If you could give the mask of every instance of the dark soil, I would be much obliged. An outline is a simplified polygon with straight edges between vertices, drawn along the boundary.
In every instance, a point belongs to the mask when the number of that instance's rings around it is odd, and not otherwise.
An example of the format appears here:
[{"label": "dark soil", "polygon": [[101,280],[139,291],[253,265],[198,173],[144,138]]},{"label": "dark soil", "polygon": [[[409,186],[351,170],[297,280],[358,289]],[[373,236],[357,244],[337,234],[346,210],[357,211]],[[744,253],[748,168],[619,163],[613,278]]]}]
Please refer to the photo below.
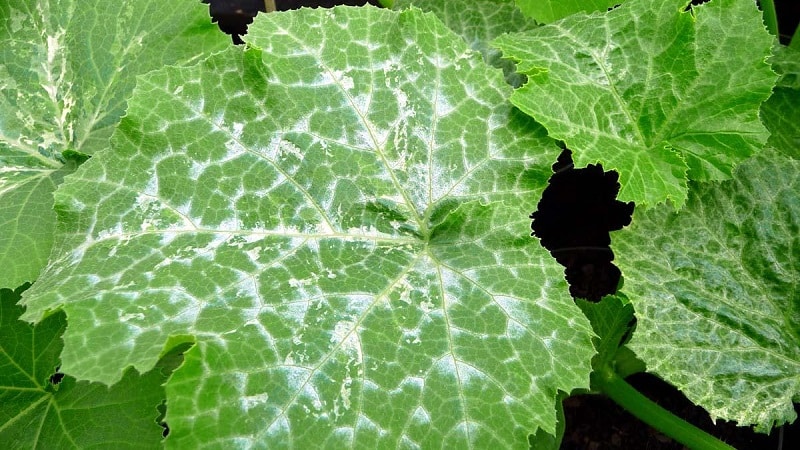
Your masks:
[{"label": "dark soil", "polygon": [[[565,151],[554,166],[555,173],[533,217],[533,232],[563,266],[573,296],[595,300],[616,290],[620,271],[612,264],[613,256],[609,247],[609,231],[619,229],[629,224],[634,204],[617,202],[615,198],[619,188],[616,172],[603,172],[601,165],[574,170],[569,153]],[[566,428],[561,448],[565,450],[595,450],[616,449],[677,450],[685,448],[628,413],[611,400],[599,395],[575,395],[564,401]],[[725,421],[712,422],[707,412],[686,399],[677,389],[650,374],[637,374],[628,378],[629,382],[641,392],[669,411],[740,450],[787,450],[800,448],[800,420],[782,430],[777,429],[767,436]],[[201,0],[210,4],[210,12],[222,30],[231,35],[234,43],[242,43],[241,37],[257,13],[265,11],[264,0]],[[786,44],[800,21],[800,3],[795,0],[775,0],[782,40]],[[337,4],[362,5],[366,3],[377,5],[377,1],[351,0],[276,0],[276,10],[287,10],[302,7],[330,7]]]},{"label": "dark soil", "polygon": [[[640,421],[611,400],[601,395],[580,395],[571,397],[564,401],[566,428],[561,450],[613,450],[643,449],[654,450],[682,450],[687,448]],[[627,381],[648,397],[669,411],[739,450],[790,450],[800,448],[800,421],[773,431],[768,435],[753,432],[751,428],[739,427],[734,423],[718,420],[714,425],[706,411],[690,402],[681,392],[653,375],[641,373],[628,377]],[[798,403],[794,408],[798,412]]]}]

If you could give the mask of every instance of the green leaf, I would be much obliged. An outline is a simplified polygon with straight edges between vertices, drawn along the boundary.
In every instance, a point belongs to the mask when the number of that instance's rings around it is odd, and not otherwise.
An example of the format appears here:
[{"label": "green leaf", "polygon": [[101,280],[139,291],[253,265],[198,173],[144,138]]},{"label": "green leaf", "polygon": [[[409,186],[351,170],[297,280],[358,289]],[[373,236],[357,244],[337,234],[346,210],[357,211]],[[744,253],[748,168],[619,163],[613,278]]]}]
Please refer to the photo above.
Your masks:
[{"label": "green leaf", "polygon": [[778,86],[800,90],[800,49],[780,45],[776,43],[773,49],[773,55],[770,59],[773,69],[779,76],[777,84]]},{"label": "green leaf", "polygon": [[664,206],[645,212],[637,210],[631,226],[614,237],[614,253],[625,278],[625,290],[635,307],[638,323],[631,345],[651,370],[680,389],[692,401],[708,410],[712,417],[738,421],[741,426],[754,424],[761,432],[795,419],[792,402],[800,397],[800,308],[798,293],[800,286],[800,161],[787,158],[776,152],[766,150],[738,167],[733,180],[715,184],[694,184],[684,211],[676,214]]},{"label": "green leaf", "polygon": [[515,72],[514,64],[510,60],[502,59],[499,51],[489,45],[492,40],[505,33],[518,31],[522,31],[536,27],[536,23],[524,16],[514,5],[513,0],[472,0],[466,4],[447,0],[400,0],[394,3],[394,9],[403,9],[412,5],[426,11],[432,12],[452,30],[463,38],[472,49],[480,52],[488,64],[503,69],[507,82],[513,86],[519,86],[524,83],[525,77]]},{"label": "green leaf", "polygon": [[678,210],[684,203],[687,195],[687,178],[700,181],[729,179],[733,165],[761,149],[768,136],[758,117],[759,106],[769,95],[776,77],[765,62],[774,39],[764,28],[759,11],[751,0],[716,0],[686,12],[681,11],[686,2],[682,0],[632,0],[605,14],[576,14],[551,25],[498,38],[496,43],[506,56],[518,61],[518,69],[529,77],[529,83],[515,92],[512,102],[545,126],[551,137],[562,140],[573,152],[577,167],[597,162],[620,173],[621,188],[620,199],[653,206],[670,198]]},{"label": "green leaf", "polygon": [[606,296],[599,302],[591,302],[580,299],[575,300],[577,304],[590,321],[593,329],[597,336],[593,339],[598,353],[593,359],[593,366],[595,370],[607,367],[613,369],[617,353],[623,343],[622,340],[629,331],[634,315],[634,310],[630,303],[625,302],[616,296]]},{"label": "green leaf", "polygon": [[579,12],[585,12],[604,11],[609,8],[622,3],[618,0],[516,0],[516,4],[522,12],[531,17],[540,23],[549,23]]},{"label": "green leaf", "polygon": [[0,239],[0,263],[4,267],[0,272],[0,286],[13,286],[25,281],[35,280],[46,263],[53,243],[56,220],[56,215],[53,209],[53,192],[64,176],[74,170],[74,165],[69,165],[57,170],[19,166],[9,167],[0,167]]},{"label": "green leaf", "polygon": [[776,45],[776,52],[771,60],[773,67],[780,77],[771,97],[762,105],[761,118],[771,134],[767,143],[786,155],[795,159],[800,159],[800,105],[800,63],[800,50]]},{"label": "green leaf", "polygon": [[64,369],[81,378],[113,383],[128,365],[147,371],[172,337],[193,336],[196,343],[167,385],[169,445],[190,448],[210,441],[224,447],[249,444],[299,448],[468,447],[527,447],[527,436],[540,428],[555,435],[557,392],[587,387],[592,351],[590,326],[568,295],[561,268],[529,235],[529,214],[547,182],[550,165],[560,151],[540,126],[509,105],[510,88],[502,77],[432,15],[414,9],[399,13],[375,8],[338,8],[330,10],[302,10],[258,17],[246,37],[250,50],[230,49],[190,68],[169,68],[141,77],[113,141],[114,150],[94,156],[56,192],[60,252],[24,299],[27,319],[38,319],[47,311],[62,306],[70,321],[62,356]]},{"label": "green leaf", "polygon": [[163,384],[167,377],[158,369],[141,376],[129,369],[118,384],[110,389],[99,383],[76,382],[73,377],[66,376],[56,385],[49,379],[57,370],[59,354],[62,346],[61,335],[66,327],[64,313],[51,314],[35,326],[17,320],[24,309],[16,305],[22,289],[15,291],[0,288],[0,440],[6,448],[48,449],[123,446],[127,448],[154,448],[159,444],[163,430],[156,421],[159,414],[157,408],[164,397]]},{"label": "green leaf", "polygon": [[4,200],[0,212],[0,266],[14,269],[0,272],[0,286],[15,286],[34,280],[46,263],[52,244],[52,229],[55,219],[52,209],[52,192],[65,174],[58,172],[66,158],[64,152],[90,155],[108,146],[108,139],[124,111],[137,75],[171,64],[188,62],[202,54],[228,45],[226,37],[211,24],[206,7],[195,2],[154,2],[146,0],[133,0],[120,3],[101,0],[8,0],[0,3],[0,87],[0,190]]}]

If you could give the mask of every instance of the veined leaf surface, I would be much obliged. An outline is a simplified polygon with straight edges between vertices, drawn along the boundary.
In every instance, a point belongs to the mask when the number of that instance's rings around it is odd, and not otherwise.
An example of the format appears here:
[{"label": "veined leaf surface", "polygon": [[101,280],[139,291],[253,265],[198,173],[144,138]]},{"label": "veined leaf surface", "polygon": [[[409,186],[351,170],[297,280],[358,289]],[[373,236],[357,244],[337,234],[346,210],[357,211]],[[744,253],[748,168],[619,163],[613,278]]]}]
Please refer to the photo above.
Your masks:
[{"label": "veined leaf surface", "polygon": [[633,303],[638,321],[631,345],[651,370],[679,388],[692,401],[708,410],[713,417],[736,421],[743,426],[753,424],[763,432],[796,418],[792,402],[800,396],[800,206],[800,162],[769,149],[737,167],[734,179],[720,183],[693,183],[686,207],[679,213],[674,213],[665,205],[646,212],[637,211],[629,229],[615,234],[613,248],[625,279],[624,289]]},{"label": "veined leaf surface", "polygon": [[38,319],[48,310],[63,307],[69,319],[62,358],[64,371],[80,378],[115,383],[126,366],[149,370],[167,344],[190,339],[197,342],[167,385],[169,444],[181,447],[247,445],[290,447],[527,448],[527,435],[540,429],[554,435],[556,392],[587,386],[592,352],[590,325],[568,296],[560,266],[529,235],[528,217],[549,177],[550,165],[560,151],[537,124],[509,106],[510,86],[434,16],[413,9],[399,13],[373,8],[338,8],[331,10],[303,10],[257,18],[246,38],[251,48],[225,51],[192,68],[169,68],[141,77],[109,151],[92,158],[55,193],[60,221],[58,251],[45,273],[24,298],[27,319]]},{"label": "veined leaf surface", "polygon": [[617,5],[622,2],[613,0],[516,0],[516,3],[520,10],[540,23],[549,23],[579,12],[584,12],[603,11],[610,7]]},{"label": "veined leaf surface", "polygon": [[65,174],[74,168],[62,167],[73,151],[87,156],[108,147],[108,140],[125,109],[125,101],[133,89],[136,75],[170,64],[186,63],[208,51],[223,48],[229,40],[210,23],[206,6],[187,7],[187,2],[136,0],[113,2],[102,0],[4,0],[0,5],[0,197],[0,266],[12,269],[0,271],[0,287],[14,287],[34,280],[44,266],[50,253],[56,216],[52,211],[52,193]]},{"label": "veined leaf surface", "polygon": [[512,102],[545,126],[551,136],[564,141],[571,150],[577,167],[597,162],[620,173],[620,200],[651,206],[671,199],[675,208],[681,208],[687,196],[687,179],[702,181],[729,179],[733,166],[761,149],[769,136],[758,116],[760,104],[768,98],[776,78],[766,61],[774,38],[765,30],[760,13],[751,0],[716,0],[684,12],[685,0],[629,0],[608,13],[576,14],[546,26],[500,37],[495,41],[505,56],[518,61],[518,70],[528,76],[529,82],[513,94]]},{"label": "veined leaf surface", "polygon": [[392,7],[396,9],[403,9],[412,5],[426,11],[433,12],[452,30],[463,38],[472,49],[481,52],[486,62],[496,67],[502,68],[509,84],[519,86],[524,82],[525,77],[515,72],[513,62],[506,59],[502,59],[500,51],[490,45],[491,41],[505,33],[526,30],[538,26],[534,21],[524,16],[515,5],[513,0],[472,0],[467,3],[444,0],[397,0]]},{"label": "veined leaf surface", "polygon": [[22,308],[16,304],[19,299],[19,292],[0,288],[0,440],[5,448],[23,449],[82,448],[120,446],[127,448],[151,449],[159,445],[163,429],[155,422],[159,414],[157,408],[163,401],[163,385],[169,372],[163,364],[147,374],[140,375],[129,369],[120,382],[110,389],[101,383],[78,382],[72,377],[66,376],[56,384],[51,378],[59,364],[59,354],[62,348],[61,336],[67,324],[63,313],[52,314],[34,326],[19,320]]}]

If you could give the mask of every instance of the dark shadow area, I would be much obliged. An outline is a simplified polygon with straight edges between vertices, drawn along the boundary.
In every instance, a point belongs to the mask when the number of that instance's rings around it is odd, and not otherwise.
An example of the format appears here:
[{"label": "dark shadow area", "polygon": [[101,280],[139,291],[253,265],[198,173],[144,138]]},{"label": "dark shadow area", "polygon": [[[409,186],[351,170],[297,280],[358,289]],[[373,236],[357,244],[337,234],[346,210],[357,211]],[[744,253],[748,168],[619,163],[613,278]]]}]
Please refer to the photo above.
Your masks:
[{"label": "dark shadow area", "polygon": [[533,235],[539,238],[541,243],[565,269],[566,278],[570,285],[570,293],[574,297],[598,302],[603,296],[615,293],[622,273],[613,263],[614,255],[610,248],[610,231],[618,230],[630,224],[634,206],[633,202],[625,203],[615,200],[620,188],[617,172],[604,172],[601,165],[590,165],[579,170],[574,167],[570,150],[565,149],[553,166],[554,173],[550,179],[535,212],[531,214]]},{"label": "dark shadow area", "polygon": [[[201,0],[204,4],[209,4],[209,11],[213,23],[217,23],[222,31],[230,35],[234,44],[239,45],[244,43],[241,37],[247,33],[248,26],[252,23],[256,15],[260,12],[267,12],[267,6],[265,0]],[[275,0],[275,11],[283,11],[297,9],[304,7],[319,7],[328,8],[338,5],[361,6],[368,4],[380,6],[376,0]]]}]

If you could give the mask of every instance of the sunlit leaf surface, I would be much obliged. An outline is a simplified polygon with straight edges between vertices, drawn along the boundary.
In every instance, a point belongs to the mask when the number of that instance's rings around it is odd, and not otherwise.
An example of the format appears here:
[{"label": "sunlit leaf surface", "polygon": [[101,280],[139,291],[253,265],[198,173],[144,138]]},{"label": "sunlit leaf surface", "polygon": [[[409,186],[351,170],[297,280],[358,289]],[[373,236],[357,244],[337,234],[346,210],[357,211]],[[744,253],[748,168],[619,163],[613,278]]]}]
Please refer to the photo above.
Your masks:
[{"label": "sunlit leaf surface", "polygon": [[569,297],[560,266],[529,234],[529,218],[560,150],[537,124],[511,107],[501,71],[489,67],[434,16],[415,9],[399,13],[373,8],[341,8],[273,14],[257,19],[246,38],[250,49],[230,49],[192,68],[167,68],[141,78],[109,151],[92,158],[56,192],[59,249],[48,269],[24,298],[27,319],[38,319],[47,310],[62,306],[69,320],[62,360],[65,373],[113,384],[128,365],[147,371],[168,342],[193,339],[196,343],[167,385],[169,445],[188,449],[212,442],[222,447],[255,444],[276,448],[528,448],[527,435],[540,429],[555,434],[557,392],[587,386],[592,350],[590,325]]},{"label": "sunlit leaf surface", "polygon": [[187,63],[209,51],[223,48],[229,41],[210,21],[206,7],[197,3],[193,9],[190,2],[135,0],[120,2],[100,0],[5,0],[0,3],[0,265],[0,287],[14,287],[26,282],[33,282],[45,264],[50,253],[56,216],[52,211],[54,190],[71,167],[62,167],[73,151],[89,156],[108,147],[108,139],[125,110],[126,100],[133,88],[136,76],[168,64]]},{"label": "sunlit leaf surface", "polygon": [[605,169],[619,171],[621,184],[620,199],[650,206],[669,200],[679,209],[687,197],[687,180],[707,181],[729,179],[734,165],[760,150],[769,135],[759,119],[759,107],[769,96],[776,77],[766,62],[774,39],[765,29],[759,12],[751,0],[716,0],[684,12],[685,1],[629,0],[608,13],[576,14],[549,25],[500,37],[495,41],[505,56],[518,61],[518,70],[528,76],[529,83],[515,92],[512,102],[545,126],[551,137],[563,140],[572,151],[577,167],[601,161]]}]

